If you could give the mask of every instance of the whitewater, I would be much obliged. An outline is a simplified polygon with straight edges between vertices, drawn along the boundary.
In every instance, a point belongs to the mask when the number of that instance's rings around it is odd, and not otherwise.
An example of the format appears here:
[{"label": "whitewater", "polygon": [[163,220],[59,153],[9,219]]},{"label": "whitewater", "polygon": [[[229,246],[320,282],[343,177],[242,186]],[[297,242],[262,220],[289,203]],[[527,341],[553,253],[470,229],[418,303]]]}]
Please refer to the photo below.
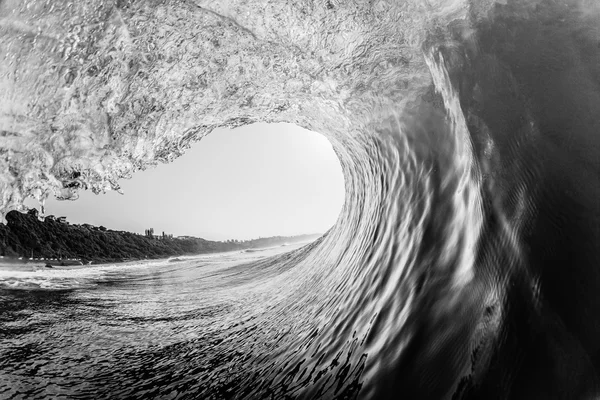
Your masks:
[{"label": "whitewater", "polygon": [[2,212],[21,208],[25,197],[75,199],[79,190],[120,190],[118,180],[159,162],[169,162],[214,129],[263,122],[290,122],[327,136],[344,171],[346,199],[337,224],[320,239],[303,247],[168,262],[140,263],[59,271],[28,271],[0,267],[0,398],[363,399],[590,399],[600,396],[600,5],[595,0],[301,1],[7,1],[0,3],[0,205]]}]

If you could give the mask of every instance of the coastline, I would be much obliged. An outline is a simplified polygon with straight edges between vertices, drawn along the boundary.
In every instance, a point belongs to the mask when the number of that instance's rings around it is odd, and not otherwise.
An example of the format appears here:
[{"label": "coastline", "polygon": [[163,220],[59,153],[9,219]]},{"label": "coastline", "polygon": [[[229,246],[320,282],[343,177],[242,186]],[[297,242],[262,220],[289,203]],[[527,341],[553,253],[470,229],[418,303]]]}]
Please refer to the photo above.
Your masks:
[{"label": "coastline", "polygon": [[148,233],[144,235],[132,232],[110,230],[102,226],[98,227],[87,224],[81,225],[74,224],[48,217],[42,219],[35,208],[23,213],[13,210],[6,215],[6,224],[0,224],[0,262],[7,264],[32,264],[49,268],[82,265],[114,264],[132,261],[162,259],[173,257],[225,252],[273,246],[318,238],[319,234],[298,235],[289,237],[277,236],[247,240],[214,241],[190,236],[175,237],[171,235],[155,236]]}]

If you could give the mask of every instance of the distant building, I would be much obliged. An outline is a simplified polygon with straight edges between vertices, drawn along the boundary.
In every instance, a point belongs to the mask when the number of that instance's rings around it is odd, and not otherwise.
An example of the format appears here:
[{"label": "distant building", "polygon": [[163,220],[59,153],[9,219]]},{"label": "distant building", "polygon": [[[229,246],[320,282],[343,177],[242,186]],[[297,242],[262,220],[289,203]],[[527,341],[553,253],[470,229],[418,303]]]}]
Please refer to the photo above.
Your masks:
[{"label": "distant building", "polygon": [[66,221],[66,217],[63,216],[56,219],[56,221],[60,223],[68,224],[67,219]]},{"label": "distant building", "polygon": [[54,215],[49,215],[45,217],[45,222],[54,221],[56,220]]}]

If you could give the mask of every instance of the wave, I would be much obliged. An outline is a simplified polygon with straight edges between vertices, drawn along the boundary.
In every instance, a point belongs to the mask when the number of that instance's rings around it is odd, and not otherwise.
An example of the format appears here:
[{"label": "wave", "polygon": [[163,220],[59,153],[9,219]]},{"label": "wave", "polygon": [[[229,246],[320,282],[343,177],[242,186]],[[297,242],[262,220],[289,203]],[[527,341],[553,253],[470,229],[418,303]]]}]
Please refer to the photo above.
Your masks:
[{"label": "wave", "polygon": [[[235,282],[254,282],[278,299],[278,304],[264,308],[266,328],[258,329],[249,321],[239,323],[249,329],[219,332],[232,341],[260,343],[266,350],[237,359],[233,349],[227,355],[245,367],[234,372],[215,366],[211,375],[230,382],[226,392],[234,398],[387,398],[450,399],[591,398],[599,393],[600,351],[599,252],[600,192],[600,7],[593,1],[518,0],[504,3],[491,1],[320,3],[293,2],[267,12],[260,6],[235,1],[235,7],[203,2],[162,3],[152,7],[126,2],[89,8],[24,9],[3,20],[2,162],[9,174],[2,177],[2,210],[17,207],[28,193],[42,200],[50,194],[73,199],[80,187],[100,192],[118,188],[118,179],[156,161],[169,161],[218,126],[236,126],[259,121],[295,123],[328,136],[343,167],[347,198],[336,225],[320,240],[281,256],[251,261],[244,273],[232,268],[222,292]],[[203,397],[217,396],[217,386],[202,388]],[[64,22],[43,24],[65,16]]]},{"label": "wave", "polygon": [[0,266],[0,289],[26,289],[61,290],[87,288],[91,286],[95,286],[97,281],[110,276],[111,272],[121,274],[126,271],[129,271],[141,268],[147,268],[161,263],[156,261],[154,262],[139,262],[116,264],[107,264],[95,266],[83,265],[79,266],[46,268],[43,264],[37,264],[9,265]]}]

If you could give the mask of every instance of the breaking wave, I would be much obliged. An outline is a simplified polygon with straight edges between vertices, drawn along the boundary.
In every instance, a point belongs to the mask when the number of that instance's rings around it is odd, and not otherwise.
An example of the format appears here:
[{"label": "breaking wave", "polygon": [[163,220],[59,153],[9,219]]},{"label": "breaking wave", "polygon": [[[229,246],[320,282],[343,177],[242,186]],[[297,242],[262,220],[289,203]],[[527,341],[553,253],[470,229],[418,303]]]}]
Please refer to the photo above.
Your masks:
[{"label": "breaking wave", "polygon": [[[347,199],[336,225],[319,241],[284,254],[219,264],[206,271],[189,259],[113,282],[85,276],[96,288],[78,287],[64,308],[89,310],[88,296],[103,304],[109,293],[129,304],[145,304],[142,292],[157,287],[163,297],[150,315],[132,305],[122,321],[138,341],[108,343],[100,333],[90,336],[103,343],[95,366],[82,361],[95,375],[82,372],[68,353],[73,376],[48,375],[58,393],[110,397],[237,398],[579,399],[597,396],[600,353],[599,247],[600,239],[600,9],[594,1],[529,1],[491,2],[369,2],[352,6],[334,1],[249,5],[243,2],[119,2],[109,4],[53,2],[2,3],[2,161],[7,172],[1,181],[3,210],[19,206],[24,196],[74,198],[78,189],[118,189],[117,179],[159,160],[168,161],[216,127],[241,125],[258,121],[295,123],[328,136],[344,170]],[[38,381],[31,390],[7,392],[16,397],[48,394]],[[1,368],[18,376],[26,373],[6,361]],[[17,362],[22,353],[5,352],[3,359]],[[6,336],[18,344],[21,331]],[[47,363],[58,358],[46,349]],[[96,317],[110,319],[109,310]],[[128,359],[113,354],[125,350]]]}]

